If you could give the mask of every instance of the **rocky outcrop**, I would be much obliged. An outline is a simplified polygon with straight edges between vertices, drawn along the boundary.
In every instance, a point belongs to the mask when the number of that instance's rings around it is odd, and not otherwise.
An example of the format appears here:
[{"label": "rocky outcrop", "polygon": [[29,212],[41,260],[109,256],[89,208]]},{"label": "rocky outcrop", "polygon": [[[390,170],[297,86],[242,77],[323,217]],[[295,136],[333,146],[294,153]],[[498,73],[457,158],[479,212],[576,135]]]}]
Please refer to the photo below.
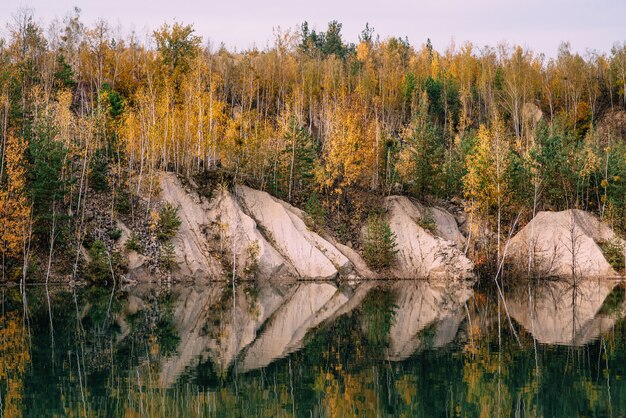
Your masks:
[{"label": "rocky outcrop", "polygon": [[210,223],[208,202],[200,196],[189,193],[184,189],[174,173],[162,173],[160,180],[161,193],[159,197],[162,201],[173,203],[178,209],[178,215],[182,222],[176,235],[172,240],[176,252],[177,276],[182,279],[203,280],[222,276],[222,267],[220,263],[212,254],[211,245],[204,232],[205,228]]},{"label": "rocky outcrop", "polygon": [[209,200],[184,187],[174,173],[163,173],[160,180],[162,190],[160,200],[177,205],[182,224],[173,241],[176,252],[176,261],[179,267],[178,276],[195,279],[218,277],[223,274],[224,265],[235,268],[240,277],[256,276],[272,278],[290,273],[294,276],[309,279],[330,279],[341,273],[349,273],[352,269],[352,264],[347,257],[332,244],[308,228],[303,220],[303,214],[291,205],[274,198],[267,193],[239,185],[234,195],[225,188],[215,191],[213,199]]},{"label": "rocky outcrop", "polygon": [[406,197],[400,196],[390,196],[386,201],[389,215],[389,225],[396,238],[398,252],[393,272],[397,277],[406,278],[436,278],[463,279],[473,277],[473,265],[461,250],[464,239],[458,228],[454,217],[443,209],[437,208],[427,208],[421,205],[414,203]]},{"label": "rocky outcrop", "polygon": [[507,259],[516,270],[524,272],[528,270],[529,265],[532,272],[537,276],[568,277],[614,277],[619,275],[606,260],[599,244],[610,242],[618,242],[623,246],[623,241],[617,237],[610,227],[591,214],[581,210],[566,210],[558,212],[540,212],[523,228],[512,238],[507,248]]},{"label": "rocky outcrop", "polygon": [[398,361],[406,359],[418,350],[424,348],[440,347],[452,341],[457,334],[460,324],[465,317],[464,304],[472,295],[472,286],[466,281],[447,281],[438,283],[423,281],[397,282],[392,289],[396,296],[394,321],[390,329],[388,357],[390,361]]},{"label": "rocky outcrop", "polygon": [[299,277],[314,279],[329,279],[334,277],[340,272],[349,272],[352,267],[350,261],[333,245],[308,228],[302,219],[301,213],[290,205],[275,198],[265,192],[255,190],[245,186],[239,186],[237,192],[247,210],[259,223],[275,247],[290,263]]},{"label": "rocky outcrop", "polygon": [[254,219],[244,212],[234,196],[226,188],[215,192],[216,196],[211,202],[210,209],[207,214],[213,234],[211,238],[215,241],[214,246],[219,246],[219,252],[232,259],[234,253],[236,258],[235,265],[240,277],[244,277],[249,273],[258,273],[265,277],[272,277],[288,271],[288,265],[283,258],[265,238],[260,232]]},{"label": "rocky outcrop", "polygon": [[[624,292],[623,288],[616,288],[617,283],[612,281],[593,279],[586,279],[573,283],[569,281],[548,281],[528,289],[519,289],[507,298],[508,311],[513,319],[531,333],[539,343],[578,346],[584,345],[611,329],[615,323],[623,314],[623,302],[619,306],[612,306],[607,309],[603,309],[604,303],[612,291]],[[623,297],[614,300],[622,301]]]},{"label": "rocky outcrop", "polygon": [[[352,279],[359,278],[375,279],[379,276],[369,268],[361,256],[354,250],[337,242],[331,236],[311,230],[305,223],[306,213],[264,192],[238,185],[232,193],[225,187],[218,187],[210,198],[199,195],[197,186],[185,186],[174,173],[162,173],[159,180],[161,191],[156,205],[169,202],[176,206],[182,223],[173,241],[177,266],[173,276],[177,280],[201,281],[230,275],[233,268],[241,278],[275,278],[287,276],[317,280],[333,279],[340,274]],[[397,261],[390,274],[402,278],[468,278],[473,276],[471,263],[462,252],[465,240],[458,227],[455,217],[444,209],[437,207],[426,207],[405,197],[394,196],[387,198],[390,227],[397,237]],[[132,266],[141,267],[147,261],[135,254],[132,258]]]}]

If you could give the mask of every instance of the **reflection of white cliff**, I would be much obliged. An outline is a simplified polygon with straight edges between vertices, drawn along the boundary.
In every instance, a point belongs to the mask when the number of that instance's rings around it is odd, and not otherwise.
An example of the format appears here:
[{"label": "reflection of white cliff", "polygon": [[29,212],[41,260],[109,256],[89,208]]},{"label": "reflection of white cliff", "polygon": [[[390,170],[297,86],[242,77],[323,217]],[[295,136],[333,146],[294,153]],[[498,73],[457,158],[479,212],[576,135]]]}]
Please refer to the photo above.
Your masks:
[{"label": "reflection of white cliff", "polygon": [[374,285],[372,282],[364,282],[353,287],[346,285],[339,287],[332,283],[300,283],[293,294],[274,314],[266,324],[263,332],[246,350],[241,360],[240,371],[247,371],[267,366],[272,362],[302,348],[306,334],[321,324],[332,320],[358,306]]},{"label": "reflection of white cliff", "polygon": [[211,286],[193,287],[184,287],[179,290],[174,313],[174,323],[181,339],[176,354],[162,361],[161,382],[164,386],[172,385],[187,367],[196,365],[207,358],[211,360],[219,373],[225,373],[241,350],[253,341],[257,331],[264,322],[280,305],[286,296],[283,290],[269,283],[265,283],[257,289],[258,295],[252,297],[242,289],[235,289],[235,298],[227,282]]},{"label": "reflection of white cliff", "polygon": [[456,335],[460,324],[465,316],[463,306],[472,294],[471,283],[457,281],[436,283],[425,281],[396,282],[393,288],[394,292],[397,296],[395,318],[390,331],[388,357],[392,361],[399,361],[407,358],[419,349],[427,346],[434,347],[440,347],[452,341]]},{"label": "reflection of white cliff", "polygon": [[222,283],[206,286],[182,287],[173,291],[177,294],[174,310],[174,323],[180,339],[176,353],[161,362],[161,384],[166,387],[172,385],[185,370],[209,359],[215,366],[218,373],[226,373],[241,354],[238,370],[242,372],[266,366],[276,359],[281,358],[301,348],[308,331],[357,307],[375,283],[365,282],[354,286],[344,285],[340,286],[329,282],[320,283],[308,282],[281,284],[264,282],[256,284],[252,292],[245,289],[252,284],[239,285],[233,298],[231,284]]},{"label": "reflection of white cliff", "polygon": [[597,338],[612,327],[619,317],[619,313],[603,313],[601,309],[606,299],[617,284],[613,281],[586,279],[573,284],[569,281],[552,281],[544,282],[530,289],[530,299],[527,289],[520,289],[507,298],[508,309],[512,317],[541,343],[578,346],[583,345]]}]

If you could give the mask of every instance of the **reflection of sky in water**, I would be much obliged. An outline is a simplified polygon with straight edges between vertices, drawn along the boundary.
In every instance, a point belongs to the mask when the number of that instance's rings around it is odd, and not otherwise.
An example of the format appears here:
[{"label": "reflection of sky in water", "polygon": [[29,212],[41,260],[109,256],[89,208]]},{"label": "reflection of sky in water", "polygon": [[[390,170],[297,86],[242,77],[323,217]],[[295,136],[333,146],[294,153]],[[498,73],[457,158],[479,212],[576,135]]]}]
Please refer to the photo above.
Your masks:
[{"label": "reflection of sky in water", "polygon": [[[21,413],[28,416],[73,415],[117,416],[124,415],[155,416],[294,415],[311,416],[389,415],[436,416],[457,413],[463,416],[520,414],[534,416],[606,415],[626,412],[624,373],[626,369],[626,325],[622,319],[624,308],[624,286],[595,280],[576,283],[550,282],[528,287],[521,285],[505,292],[506,308],[490,289],[472,290],[470,283],[413,281],[365,282],[357,285],[305,282],[290,284],[239,284],[234,290],[228,282],[209,286],[179,286],[169,291],[143,286],[112,293],[106,289],[52,289],[31,288],[24,300],[17,289],[4,289],[0,330],[0,392],[4,416]],[[506,316],[507,309],[512,318],[513,333]]]}]

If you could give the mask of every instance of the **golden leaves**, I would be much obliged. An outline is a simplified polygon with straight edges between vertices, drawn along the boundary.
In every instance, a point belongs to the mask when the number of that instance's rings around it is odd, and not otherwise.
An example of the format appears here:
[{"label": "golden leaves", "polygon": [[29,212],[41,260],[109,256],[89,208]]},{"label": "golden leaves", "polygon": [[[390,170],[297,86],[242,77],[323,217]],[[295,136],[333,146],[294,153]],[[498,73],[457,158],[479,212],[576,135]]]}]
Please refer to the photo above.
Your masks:
[{"label": "golden leaves", "polygon": [[0,252],[7,257],[20,257],[24,251],[24,247],[30,236],[31,208],[26,191],[26,179],[25,156],[26,142],[9,132],[7,136],[4,157],[6,179],[0,190]]}]

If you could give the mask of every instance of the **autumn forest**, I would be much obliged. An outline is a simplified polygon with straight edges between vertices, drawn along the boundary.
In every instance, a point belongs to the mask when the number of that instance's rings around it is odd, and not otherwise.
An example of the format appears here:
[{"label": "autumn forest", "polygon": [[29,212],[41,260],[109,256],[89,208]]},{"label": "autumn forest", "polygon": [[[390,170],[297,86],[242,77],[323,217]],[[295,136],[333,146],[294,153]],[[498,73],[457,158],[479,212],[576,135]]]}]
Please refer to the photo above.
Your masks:
[{"label": "autumn forest", "polygon": [[[310,28],[306,22],[291,30],[275,30],[272,46],[236,52],[198,37],[191,25],[168,21],[144,40],[133,32],[120,37],[105,20],[86,26],[78,10],[62,21],[43,28],[30,10],[19,10],[8,24],[8,36],[0,41],[0,250],[3,281],[76,278],[82,274],[106,275],[117,266],[108,243],[93,240],[98,235],[89,219],[96,205],[112,218],[149,219],[155,215],[137,197],[150,195],[158,172],[167,171],[204,182],[241,183],[267,192],[307,212],[316,228],[330,231],[340,242],[356,242],[361,226],[383,211],[382,197],[401,194],[422,201],[457,207],[469,216],[467,253],[479,269],[497,270],[506,239],[542,210],[582,209],[595,214],[623,236],[626,223],[626,42],[616,42],[610,53],[576,53],[564,42],[553,57],[515,45],[481,46],[466,42],[435,51],[429,39],[382,38],[367,24],[357,40],[343,39],[341,22],[331,21],[324,30]],[[104,264],[78,262],[84,250],[96,261],[100,253],[109,255]],[[164,211],[156,222],[166,229]],[[113,242],[118,231],[107,231]]]}]

